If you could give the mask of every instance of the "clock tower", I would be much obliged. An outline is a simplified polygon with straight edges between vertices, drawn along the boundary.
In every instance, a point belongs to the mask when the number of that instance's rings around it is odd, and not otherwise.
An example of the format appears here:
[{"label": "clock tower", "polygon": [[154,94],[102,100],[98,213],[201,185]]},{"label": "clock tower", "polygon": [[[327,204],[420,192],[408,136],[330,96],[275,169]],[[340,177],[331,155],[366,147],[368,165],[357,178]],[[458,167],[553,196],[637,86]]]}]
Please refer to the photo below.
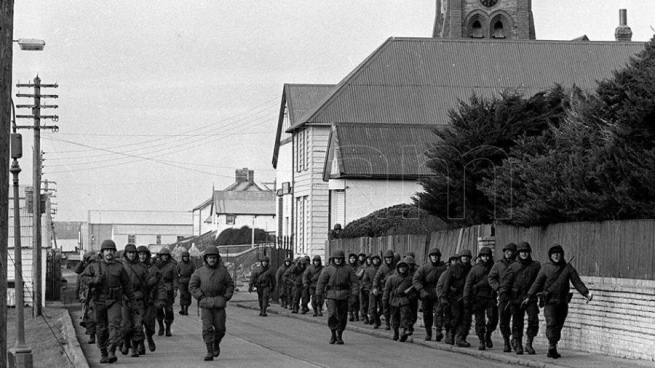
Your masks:
[{"label": "clock tower", "polygon": [[532,9],[532,0],[436,0],[436,16],[433,33],[434,38],[459,38],[492,39],[500,40],[505,39],[523,40],[536,39]]}]

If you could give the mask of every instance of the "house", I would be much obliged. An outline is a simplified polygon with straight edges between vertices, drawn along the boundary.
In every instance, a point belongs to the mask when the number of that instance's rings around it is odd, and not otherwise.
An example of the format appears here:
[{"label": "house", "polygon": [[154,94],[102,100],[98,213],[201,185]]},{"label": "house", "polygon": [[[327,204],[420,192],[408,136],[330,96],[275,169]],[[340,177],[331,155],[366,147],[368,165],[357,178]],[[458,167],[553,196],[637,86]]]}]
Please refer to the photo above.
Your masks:
[{"label": "house", "polygon": [[[291,226],[297,253],[323,254],[329,230],[341,217],[347,222],[349,213],[356,213],[362,208],[360,201],[352,201],[359,208],[351,209],[348,198],[359,196],[356,192],[361,186],[350,186],[342,180],[330,184],[331,179],[345,179],[340,172],[338,156],[331,152],[333,160],[326,158],[328,143],[335,149],[343,150],[336,139],[341,139],[351,124],[371,124],[369,128],[360,131],[359,144],[368,139],[389,139],[383,143],[372,143],[372,148],[387,148],[385,144],[394,145],[393,140],[415,133],[409,132],[390,136],[379,128],[384,125],[405,126],[412,131],[421,125],[436,127],[448,125],[450,109],[455,108],[458,100],[466,100],[474,93],[488,98],[509,88],[529,96],[558,84],[567,87],[574,85],[591,91],[596,85],[596,81],[610,76],[613,70],[623,67],[630,57],[643,49],[644,43],[629,42],[624,28],[617,32],[617,42],[567,41],[535,41],[530,2],[451,0],[438,2],[435,34],[441,37],[425,38],[390,38],[386,41],[303,115],[291,121],[284,139],[292,145],[286,152],[292,152],[285,165],[280,162],[282,156],[276,152],[282,138],[278,132],[274,157],[278,168],[286,169],[292,164],[292,193]],[[381,208],[410,201],[412,193],[406,193],[405,199],[389,197],[389,203],[375,202]],[[417,164],[418,172],[401,171],[410,181],[423,174],[421,166]],[[389,181],[375,176],[366,179],[360,171],[358,180]],[[390,186],[390,182],[370,184],[371,189]],[[285,95],[280,115],[286,111]],[[378,166],[370,172],[380,174]],[[321,184],[316,178],[329,180]],[[280,130],[284,121],[280,119],[278,123]]]},{"label": "house", "polygon": [[160,244],[170,244],[192,235],[193,228],[191,212],[185,211],[146,211],[88,210],[88,238],[86,242],[88,246],[87,251],[92,250],[99,251],[100,244],[106,239],[113,239],[120,251],[128,242],[139,245]]}]

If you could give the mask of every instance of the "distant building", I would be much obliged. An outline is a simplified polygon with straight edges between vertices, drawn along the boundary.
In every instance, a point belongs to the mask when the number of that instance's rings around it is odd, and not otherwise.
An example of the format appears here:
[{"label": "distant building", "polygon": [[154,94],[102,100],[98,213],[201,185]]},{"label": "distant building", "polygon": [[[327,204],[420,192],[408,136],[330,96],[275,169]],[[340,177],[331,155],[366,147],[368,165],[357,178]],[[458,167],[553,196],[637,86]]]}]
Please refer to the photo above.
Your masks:
[{"label": "distant building", "polygon": [[126,243],[133,243],[139,245],[162,244],[171,244],[192,235],[193,227],[191,213],[186,211],[134,211],[90,210],[88,216],[88,225],[89,229],[87,242],[89,250],[98,250],[103,240],[108,239],[114,240],[119,250],[123,248]]}]

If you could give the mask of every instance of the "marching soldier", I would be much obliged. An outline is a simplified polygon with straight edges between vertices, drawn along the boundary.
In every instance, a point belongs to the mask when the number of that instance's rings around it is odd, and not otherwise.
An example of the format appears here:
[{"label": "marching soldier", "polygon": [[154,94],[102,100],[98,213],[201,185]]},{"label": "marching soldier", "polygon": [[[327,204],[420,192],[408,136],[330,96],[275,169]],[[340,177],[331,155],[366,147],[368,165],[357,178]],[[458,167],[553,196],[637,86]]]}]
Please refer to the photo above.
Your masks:
[{"label": "marching soldier", "polygon": [[274,292],[276,285],[275,276],[269,266],[270,258],[265,256],[260,260],[260,265],[251,274],[248,291],[252,292],[254,286],[257,290],[258,299],[260,310],[259,316],[267,317],[266,311],[271,292]]},{"label": "marching soldier", "polygon": [[417,270],[413,277],[413,287],[417,291],[422,302],[423,319],[426,332],[425,342],[432,340],[432,329],[433,323],[436,327],[436,342],[440,341],[443,337],[441,330],[442,324],[434,323],[443,319],[436,315],[435,309],[438,305],[438,299],[436,293],[436,286],[440,276],[447,269],[447,265],[441,260],[441,251],[437,248],[433,248],[429,250],[428,261]]},{"label": "marching soldier", "polygon": [[322,300],[324,295],[326,297],[328,309],[328,325],[332,334],[329,344],[344,344],[342,336],[347,324],[348,310],[348,302],[350,298],[357,290],[357,282],[354,269],[345,263],[345,253],[341,250],[335,250],[332,255],[333,263],[329,265],[321,272],[317,285],[317,293]]},{"label": "marching soldier", "polygon": [[[503,248],[503,258],[497,261],[492,267],[489,273],[488,280],[489,284],[496,293],[499,294],[501,284],[500,282],[506,270],[516,259],[516,255],[517,245],[514,243],[508,243]],[[498,308],[499,318],[499,325],[500,331],[503,337],[504,345],[503,352],[511,352],[510,339],[511,331],[510,327],[511,313],[507,299],[499,300]]]},{"label": "marching soldier", "polygon": [[[383,299],[384,303],[390,306],[391,323],[393,330],[393,340],[398,341],[405,342],[409,335],[409,329],[412,322],[412,313],[410,304],[410,300],[416,296],[412,286],[413,278],[409,270],[409,262],[410,257],[407,257],[396,265],[396,272],[389,276],[385,284]],[[399,337],[399,327],[402,332]]]},{"label": "marching soldier", "polygon": [[588,302],[592,300],[593,296],[579,276],[575,268],[564,260],[564,251],[561,245],[556,244],[550,248],[548,252],[549,262],[544,265],[540,270],[534,283],[528,292],[527,298],[531,299],[540,292],[543,300],[546,323],[546,335],[548,339],[549,345],[547,356],[554,359],[561,357],[557,350],[557,345],[561,337],[561,331],[565,322],[568,312],[568,305],[571,299],[572,295],[569,284],[572,284],[577,291],[586,298]]},{"label": "marching soldier", "polygon": [[471,319],[470,310],[465,307],[463,299],[464,288],[466,279],[471,268],[470,262],[472,257],[471,250],[465,249],[459,253],[459,261],[450,267],[444,273],[444,278],[442,302],[450,306],[452,318],[450,335],[447,334],[447,343],[453,344],[452,338],[455,337],[455,345],[459,347],[470,347],[470,345],[466,340],[470,329]]},{"label": "marching soldier", "polygon": [[[301,303],[303,286],[302,281],[302,276],[307,266],[308,262],[306,258],[302,257],[297,259],[295,263],[284,273],[285,282],[290,283],[292,287],[292,302],[291,306],[292,312],[290,313],[296,314],[299,312]],[[303,315],[308,310],[307,306],[303,306]]]},{"label": "marching soldier", "polygon": [[204,265],[198,268],[191,277],[189,284],[189,289],[191,293],[198,302],[199,307],[201,308],[202,332],[203,339],[206,345],[207,354],[204,358],[205,361],[211,361],[220,355],[220,343],[225,335],[226,331],[226,303],[232,298],[235,287],[233,280],[226,268],[220,263],[220,255],[216,246],[211,245],[205,250],[204,259]]},{"label": "marching soldier", "polygon": [[[488,283],[488,275],[493,265],[491,248],[485,246],[480,249],[478,255],[478,263],[472,268],[467,277],[463,295],[464,299],[465,308],[469,308],[475,316],[475,330],[479,340],[479,350],[483,350],[494,347],[490,336],[497,326],[498,320],[498,313],[495,292]],[[485,316],[488,320],[485,326]]]},{"label": "marching soldier", "polygon": [[147,279],[148,271],[145,265],[139,261],[137,254],[137,249],[135,245],[130,243],[125,246],[123,254],[123,265],[130,279],[133,288],[134,296],[134,301],[131,305],[127,300],[122,306],[123,340],[121,351],[122,355],[127,355],[130,345],[132,350],[131,357],[139,357],[140,354],[145,354],[144,336],[143,327],[143,317],[145,314],[145,307],[144,302],[145,296],[145,286]]},{"label": "marching soldier", "polygon": [[291,303],[290,299],[291,293],[291,287],[287,286],[283,276],[286,271],[291,265],[292,260],[289,258],[285,258],[283,263],[278,269],[276,273],[276,285],[278,285],[278,294],[280,301],[281,307],[286,309]]},{"label": "marching soldier", "polygon": [[174,320],[173,305],[177,295],[178,285],[178,274],[176,271],[176,262],[172,259],[170,249],[163,247],[159,254],[159,258],[160,260],[157,265],[161,272],[167,294],[166,303],[165,307],[157,309],[157,318],[159,326],[158,336],[164,335],[164,321],[165,323],[165,333],[168,337],[172,336],[171,330],[171,326]]},{"label": "marching soldier", "polygon": [[365,291],[362,286],[363,278],[365,272],[368,267],[370,267],[370,255],[367,256],[365,253],[359,253],[358,258],[359,265],[356,271],[356,276],[358,281],[359,287],[359,293],[358,297],[359,301],[359,314],[363,320],[364,324],[368,324],[369,322],[368,314],[369,294],[370,289]]},{"label": "marching soldier", "polygon": [[[359,321],[359,311],[360,307],[359,302],[359,278],[357,278],[357,289],[355,294],[351,294],[348,304],[349,321]],[[358,255],[354,253],[350,253],[348,257],[348,265],[354,270],[357,276],[357,271],[360,265],[358,261]]]},{"label": "marching soldier", "polygon": [[152,353],[157,349],[153,337],[155,330],[157,310],[165,307],[167,294],[161,273],[159,269],[151,260],[151,253],[147,246],[138,246],[137,251],[140,262],[145,265],[148,272],[145,285],[146,289],[145,308],[146,309],[143,321],[148,348]]},{"label": "marching soldier", "polygon": [[532,344],[534,337],[538,334],[539,324],[538,315],[539,311],[538,306],[535,300],[531,299],[525,302],[530,288],[534,282],[541,267],[539,263],[531,258],[531,247],[529,243],[525,242],[520,242],[517,247],[518,255],[518,261],[510,265],[507,269],[501,280],[500,296],[501,304],[509,303],[509,307],[512,315],[512,346],[518,356],[523,354],[523,345],[522,340],[525,314],[527,314],[528,324],[526,331],[527,338],[525,350],[530,355],[535,354]]},{"label": "marching soldier", "polygon": [[315,255],[312,260],[312,264],[305,271],[303,275],[303,285],[309,290],[311,298],[311,303],[313,311],[313,316],[322,316],[323,301],[316,292],[317,284],[319,276],[323,269],[322,261],[320,255]]},{"label": "marching soldier", "polygon": [[89,291],[91,289],[89,285],[90,278],[88,276],[84,276],[84,270],[91,264],[98,260],[98,254],[92,251],[85,254],[82,261],[77,264],[74,270],[77,275],[76,291],[80,301],[83,305],[83,315],[80,325],[85,328],[86,333],[89,337],[88,344],[95,344],[96,329],[95,316],[95,308],[92,296]]},{"label": "marching soldier", "polygon": [[[384,289],[384,284],[387,278],[394,270],[396,266],[395,255],[393,251],[388,250],[383,254],[384,264],[379,267],[373,281],[373,288],[372,293],[377,296],[379,295],[381,299]],[[390,319],[390,310],[389,305],[386,304],[381,300],[386,325],[386,330],[391,330]],[[378,317],[376,322],[374,325],[374,329],[380,328],[380,318]]]},{"label": "marching soldier", "polygon": [[195,265],[190,259],[190,253],[186,250],[181,253],[181,262],[178,263],[176,267],[176,272],[178,276],[178,285],[180,292],[180,306],[181,310],[179,312],[180,315],[188,315],[188,309],[191,303],[191,295],[188,289],[188,285],[191,276],[195,270]]},{"label": "marching soldier", "polygon": [[366,269],[362,279],[362,289],[369,295],[368,324],[375,325],[375,329],[381,325],[380,316],[383,312],[382,303],[382,293],[373,293],[373,281],[381,263],[381,259],[379,255],[376,254],[371,256],[371,266]]},{"label": "marching soldier", "polygon": [[134,294],[130,279],[123,265],[115,260],[116,246],[112,240],[108,239],[101,242],[101,260],[92,264],[85,269],[84,275],[90,277],[89,285],[94,288],[93,298],[95,305],[95,313],[97,328],[97,343],[101,353],[100,363],[113,363],[117,361],[115,350],[121,339],[121,310],[124,294],[129,304],[134,302]]}]

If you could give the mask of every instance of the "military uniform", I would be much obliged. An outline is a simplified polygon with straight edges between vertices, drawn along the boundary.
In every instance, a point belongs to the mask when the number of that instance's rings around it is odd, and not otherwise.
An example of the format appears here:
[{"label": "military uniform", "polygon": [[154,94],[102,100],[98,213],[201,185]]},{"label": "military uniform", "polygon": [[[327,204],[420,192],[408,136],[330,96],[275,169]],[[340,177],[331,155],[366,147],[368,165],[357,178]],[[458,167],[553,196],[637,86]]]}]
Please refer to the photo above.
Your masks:
[{"label": "military uniform", "polygon": [[285,282],[283,277],[285,272],[291,265],[291,258],[286,258],[283,263],[278,269],[276,273],[276,283],[278,286],[278,295],[280,302],[281,307],[286,309],[291,303],[290,297],[291,295],[291,287],[287,286]]},{"label": "military uniform", "polygon": [[291,290],[292,298],[291,307],[292,313],[298,313],[300,308],[300,304],[302,297],[303,284],[302,283],[302,276],[308,264],[307,260],[303,257],[296,260],[293,265],[292,265],[286,270],[284,275],[285,283],[291,285]]},{"label": "military uniform", "polygon": [[[501,283],[501,279],[509,266],[516,261],[516,255],[517,245],[514,243],[508,243],[503,248],[503,258],[497,261],[492,267],[488,276],[488,281],[493,290],[499,295]],[[510,340],[511,332],[510,326],[511,316],[511,311],[509,307],[507,298],[502,300],[499,298],[498,308],[499,318],[499,328],[504,341],[504,352],[511,352]],[[510,258],[507,258],[505,252],[511,252]]]},{"label": "military uniform", "polygon": [[261,259],[260,265],[252,272],[249,284],[249,292],[252,292],[254,286],[257,290],[258,299],[260,310],[259,316],[267,316],[266,311],[271,292],[275,291],[276,284],[275,275],[269,265],[271,260],[266,256]]},{"label": "military uniform", "polygon": [[470,307],[471,311],[475,317],[475,330],[480,342],[479,346],[479,350],[483,350],[494,347],[490,336],[496,328],[498,323],[498,311],[496,303],[496,294],[489,284],[488,279],[488,275],[493,265],[492,252],[489,247],[482,247],[478,254],[478,263],[472,268],[467,277],[463,295],[465,306]]},{"label": "military uniform", "polygon": [[356,271],[356,275],[358,279],[360,286],[359,290],[360,308],[360,314],[365,324],[369,324],[368,309],[369,311],[369,299],[370,287],[365,289],[363,286],[363,278],[366,271],[371,265],[371,254],[365,255],[367,254],[359,253],[360,260],[363,255],[364,259],[360,263],[359,267]]},{"label": "military uniform", "polygon": [[[137,357],[141,354],[145,354],[143,323],[142,319],[145,314],[146,283],[148,271],[145,265],[140,262],[136,253],[138,248],[133,244],[127,244],[124,250],[122,263],[129,277],[133,287],[134,297],[134,302],[130,304],[126,299],[122,307],[122,333],[123,345],[121,352],[125,355],[130,347],[132,347],[132,357]],[[134,259],[131,261],[128,257],[128,252],[134,252]]]},{"label": "military uniform", "polygon": [[313,316],[322,316],[323,301],[318,294],[317,296],[316,290],[318,279],[324,267],[320,256],[317,255],[313,257],[312,263],[305,271],[303,275],[303,283],[304,287],[308,288],[310,292],[312,309],[313,309]]},{"label": "military uniform", "polygon": [[[189,284],[189,289],[201,309],[202,329],[202,334],[207,350],[207,354],[203,360],[209,361],[220,355],[220,343],[225,335],[226,331],[226,303],[232,298],[235,287],[233,280],[226,268],[221,264],[218,249],[214,246],[208,246],[204,255],[204,265],[198,268],[191,277]],[[208,262],[209,256],[217,256],[216,263],[213,265]]]},{"label": "military uniform", "polygon": [[[466,279],[471,268],[470,261],[472,257],[470,250],[466,249],[459,254],[460,261],[447,269],[444,273],[443,295],[441,302],[450,306],[452,318],[450,334],[447,333],[446,339],[449,344],[453,343],[452,339],[455,338],[454,344],[460,347],[469,347],[470,345],[466,340],[469,332],[471,321],[471,315],[470,310],[464,304],[463,295]],[[468,257],[469,262],[464,263],[462,259]]]},{"label": "military uniform", "polygon": [[[413,277],[413,286],[418,293],[422,303],[423,319],[426,332],[425,340],[428,341],[432,339],[432,326],[435,325],[436,329],[436,341],[440,341],[443,337],[441,330],[443,326],[443,317],[438,316],[435,310],[439,302],[436,292],[436,285],[442,273],[447,269],[447,265],[440,260],[441,254],[439,248],[433,248],[429,250],[428,258],[428,262],[421,266],[416,272]],[[431,256],[436,256],[436,262],[432,262]]]},{"label": "military uniform", "polygon": [[104,240],[101,245],[102,260],[93,263],[85,269],[84,275],[90,277],[89,285],[94,288],[93,297],[95,304],[95,316],[97,327],[97,344],[101,351],[101,363],[112,363],[116,361],[115,351],[121,339],[121,308],[125,296],[128,303],[134,303],[134,297],[133,288],[127,272],[121,263],[112,259],[107,259],[107,254],[114,254],[116,247],[112,240]]},{"label": "military uniform", "polygon": [[[360,279],[356,277],[356,290],[354,294],[351,294],[348,304],[349,321],[359,321],[360,297],[359,298],[360,283]],[[350,253],[348,257],[348,265],[354,270],[357,276],[357,271],[359,267],[358,255],[354,253]]]},{"label": "military uniform", "polygon": [[[373,289],[372,293],[376,295],[380,294],[380,304],[381,302],[386,324],[386,330],[391,330],[390,321],[390,310],[389,305],[384,303],[382,300],[382,295],[386,279],[395,269],[397,261],[395,261],[395,254],[390,250],[386,250],[383,256],[385,262],[379,267],[373,280]],[[373,328],[378,328],[380,323],[376,323]]]},{"label": "military uniform", "polygon": [[[395,273],[389,276],[385,284],[383,296],[383,303],[390,305],[390,312],[391,324],[394,333],[393,340],[399,340],[402,342],[406,341],[409,334],[409,329],[412,323],[411,299],[417,299],[416,292],[412,289],[413,277],[409,271],[409,264],[406,257],[403,261],[398,262]],[[399,337],[399,328],[403,330]]]},{"label": "military uniform", "polygon": [[382,303],[382,293],[373,293],[373,281],[377,272],[380,267],[381,259],[379,255],[373,255],[371,258],[372,264],[365,271],[362,280],[361,288],[369,295],[368,312],[369,324],[374,324],[376,329],[381,325],[380,316],[383,312]]},{"label": "military uniform", "polygon": [[[527,296],[530,288],[536,278],[541,267],[539,262],[532,260],[531,255],[531,246],[526,242],[520,242],[517,247],[519,255],[516,262],[512,264],[508,267],[501,280],[500,294],[501,304],[508,302],[512,316],[512,346],[518,355],[523,354],[523,345],[522,340],[525,314],[527,314],[528,324],[526,331],[527,338],[526,343],[526,351],[530,354],[535,354],[532,345],[533,339],[537,335],[539,327],[539,318],[538,320],[539,309],[535,300],[530,300],[525,303],[523,303]],[[527,259],[522,259],[520,254],[527,251],[528,255]]]},{"label": "military uniform", "polygon": [[[159,254],[160,261],[156,264],[160,270],[167,294],[165,307],[157,309],[157,318],[159,326],[158,336],[164,335],[164,322],[166,326],[165,331],[166,336],[172,336],[171,330],[171,326],[174,320],[173,306],[176,296],[178,288],[178,274],[176,271],[176,262],[174,261],[168,248],[164,247]],[[168,259],[164,261],[162,256],[168,255]]]},{"label": "military uniform", "polygon": [[165,307],[167,294],[161,273],[158,267],[150,259],[151,254],[149,250],[146,246],[139,246],[137,249],[137,254],[141,263],[146,267],[148,273],[146,277],[145,288],[145,314],[143,318],[143,323],[145,335],[149,350],[153,352],[157,349],[153,337],[155,333],[157,310]]},{"label": "military uniform", "polygon": [[[332,334],[329,344],[344,344],[342,336],[347,324],[348,301],[357,289],[357,282],[354,270],[349,265],[345,264],[345,253],[341,250],[337,250],[331,255],[334,259],[334,263],[329,265],[321,272],[317,285],[317,293],[322,299],[324,295],[327,301],[328,311],[328,325]],[[340,259],[340,264],[337,265],[337,259]]]},{"label": "military uniform", "polygon": [[176,264],[176,272],[178,276],[178,285],[180,293],[180,309],[179,314],[184,315],[188,315],[188,309],[191,304],[191,295],[188,289],[188,285],[191,276],[195,270],[195,264],[190,260],[190,256],[189,252],[185,250],[181,255],[182,260]]},{"label": "military uniform", "polygon": [[[559,245],[554,245],[548,251],[549,261],[540,270],[535,281],[528,292],[528,298],[533,299],[536,294],[541,292],[544,304],[544,313],[546,321],[546,336],[549,342],[548,357],[558,359],[560,355],[557,350],[557,345],[561,337],[561,331],[565,322],[568,312],[568,305],[572,295],[570,292],[570,283],[582,295],[590,301],[592,297],[590,292],[572,265],[564,260],[564,249]],[[560,253],[560,258],[556,263],[551,256],[556,253]]]},{"label": "military uniform", "polygon": [[92,297],[89,293],[90,286],[89,285],[90,278],[88,276],[84,276],[84,270],[91,264],[97,261],[98,255],[94,252],[87,252],[82,261],[78,263],[74,269],[74,271],[77,275],[76,290],[76,294],[83,305],[83,315],[80,325],[85,328],[85,332],[89,337],[88,343],[91,344],[95,343],[96,330],[95,315],[95,304]]}]

